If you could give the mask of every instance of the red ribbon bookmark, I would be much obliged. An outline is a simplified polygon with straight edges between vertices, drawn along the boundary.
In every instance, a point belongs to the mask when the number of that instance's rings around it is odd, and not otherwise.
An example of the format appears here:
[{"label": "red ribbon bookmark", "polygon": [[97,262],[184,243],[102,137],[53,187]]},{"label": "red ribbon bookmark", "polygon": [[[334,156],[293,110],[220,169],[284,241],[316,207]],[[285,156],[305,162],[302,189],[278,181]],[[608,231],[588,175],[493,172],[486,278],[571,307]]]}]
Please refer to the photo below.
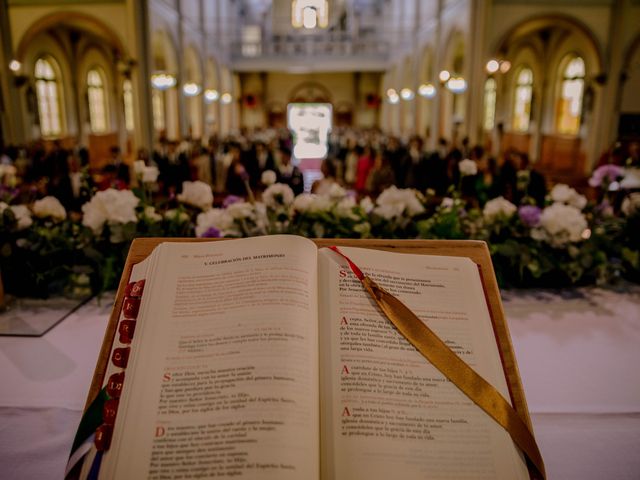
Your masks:
[{"label": "red ribbon bookmark", "polygon": [[337,246],[329,246],[328,248],[335,252],[344,258],[348,263],[350,267],[350,268],[357,278],[361,281],[363,280],[365,276],[364,275],[357,265],[353,263],[350,259],[339,250]]}]

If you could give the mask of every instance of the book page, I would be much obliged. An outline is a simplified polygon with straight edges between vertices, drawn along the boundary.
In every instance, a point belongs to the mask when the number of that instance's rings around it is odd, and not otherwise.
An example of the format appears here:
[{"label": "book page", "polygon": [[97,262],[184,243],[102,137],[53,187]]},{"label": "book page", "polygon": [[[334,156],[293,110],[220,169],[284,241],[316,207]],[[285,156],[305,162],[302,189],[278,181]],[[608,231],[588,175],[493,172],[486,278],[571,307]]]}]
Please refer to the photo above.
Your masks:
[{"label": "book page", "polygon": [[[438,371],[402,336],[382,313],[341,257],[326,248],[319,251],[320,319],[321,343],[329,348],[321,353],[322,478],[326,480],[449,479],[529,479],[523,457],[506,432]],[[366,274],[401,300],[459,355],[508,399],[508,391],[477,266],[468,258],[413,255],[352,248],[340,248]]]},{"label": "book page", "polygon": [[241,240],[199,243],[163,243],[154,252],[155,261],[148,276],[139,316],[143,321],[134,338],[132,365],[128,367],[114,433],[111,457],[101,472],[101,478],[196,478],[311,479],[319,477],[319,435],[317,307],[317,255],[314,243],[300,237],[272,236]]}]

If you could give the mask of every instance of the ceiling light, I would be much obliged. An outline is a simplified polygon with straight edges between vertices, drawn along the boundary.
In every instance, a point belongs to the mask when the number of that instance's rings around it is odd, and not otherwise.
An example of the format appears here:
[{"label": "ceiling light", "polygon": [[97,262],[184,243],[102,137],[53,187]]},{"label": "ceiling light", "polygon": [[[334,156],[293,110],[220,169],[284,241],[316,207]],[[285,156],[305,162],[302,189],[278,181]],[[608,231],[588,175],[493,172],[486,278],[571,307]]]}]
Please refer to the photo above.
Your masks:
[{"label": "ceiling light", "polygon": [[439,78],[441,82],[447,82],[451,77],[451,76],[450,72],[446,70],[442,70],[439,74]]},{"label": "ceiling light", "polygon": [[166,90],[175,86],[176,84],[176,79],[173,75],[162,72],[152,74],[151,78],[151,82],[153,87],[160,90]]},{"label": "ceiling light", "polygon": [[467,86],[467,82],[465,81],[463,77],[451,77],[446,83],[446,88],[450,90],[452,93],[457,94],[462,93],[466,90]]},{"label": "ceiling light", "polygon": [[207,103],[211,103],[217,101],[219,98],[219,93],[217,90],[213,89],[206,89],[204,93],[204,98]]},{"label": "ceiling light", "polygon": [[230,93],[226,92],[220,97],[220,101],[224,104],[230,104],[232,100],[232,97]]},{"label": "ceiling light", "polygon": [[407,101],[413,99],[414,97],[415,96],[413,91],[409,88],[406,88],[406,87],[401,90],[400,95],[402,98],[403,99]]},{"label": "ceiling light", "polygon": [[506,73],[510,70],[511,66],[511,64],[509,61],[505,60],[500,63],[500,70],[502,73]]},{"label": "ceiling light", "polygon": [[418,93],[422,96],[428,98],[433,98],[436,94],[436,89],[434,85],[430,83],[426,84],[421,84],[418,89]]},{"label": "ceiling light", "polygon": [[491,74],[496,72],[500,69],[500,64],[497,60],[493,59],[489,61],[488,61],[486,65],[486,71]]},{"label": "ceiling light", "polygon": [[9,63],[9,69],[15,73],[17,73],[20,69],[22,65],[20,62],[14,59]]},{"label": "ceiling light", "polygon": [[198,84],[191,82],[183,84],[183,91],[186,96],[195,96],[199,94],[201,90],[201,88]]}]

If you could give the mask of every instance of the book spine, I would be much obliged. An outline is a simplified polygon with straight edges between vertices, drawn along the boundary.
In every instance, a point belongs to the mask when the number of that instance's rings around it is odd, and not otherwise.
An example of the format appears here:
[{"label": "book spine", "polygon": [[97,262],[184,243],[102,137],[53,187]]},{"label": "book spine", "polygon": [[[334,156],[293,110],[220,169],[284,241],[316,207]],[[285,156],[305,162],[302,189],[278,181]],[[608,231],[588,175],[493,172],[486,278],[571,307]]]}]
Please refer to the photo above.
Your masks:
[{"label": "book spine", "polygon": [[110,357],[112,365],[118,370],[109,376],[104,387],[108,398],[105,402],[102,411],[102,424],[96,429],[94,441],[97,451],[109,450],[120,398],[123,390],[126,369],[131,352],[131,343],[134,336],[141,299],[144,289],[145,279],[134,282],[130,282],[125,289],[118,328],[118,339],[114,343]]}]

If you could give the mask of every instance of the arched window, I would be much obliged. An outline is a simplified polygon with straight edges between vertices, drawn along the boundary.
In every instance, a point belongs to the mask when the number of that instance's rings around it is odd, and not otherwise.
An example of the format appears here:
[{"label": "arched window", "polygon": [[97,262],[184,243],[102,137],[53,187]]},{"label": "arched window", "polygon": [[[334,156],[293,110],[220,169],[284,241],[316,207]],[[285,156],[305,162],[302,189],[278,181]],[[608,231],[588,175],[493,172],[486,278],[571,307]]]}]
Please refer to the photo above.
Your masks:
[{"label": "arched window", "polygon": [[584,88],[585,66],[583,59],[579,57],[575,56],[567,62],[562,62],[563,69],[561,73],[561,87],[558,102],[556,121],[557,131],[562,134],[576,135],[579,132],[582,109],[582,103]]},{"label": "arched window", "polygon": [[164,131],[166,127],[165,128],[164,99],[164,94],[162,90],[152,89],[152,103],[153,121],[154,129],[157,131]]},{"label": "arched window", "polygon": [[134,123],[133,100],[133,96],[132,85],[130,80],[126,79],[123,83],[123,94],[124,110],[125,124],[126,130],[130,132],[134,130]]},{"label": "arched window", "polygon": [[41,132],[42,136],[53,136],[62,134],[62,121],[60,107],[60,101],[58,79],[53,66],[54,62],[51,58],[41,58],[36,61],[34,72],[40,124]]},{"label": "arched window", "polygon": [[518,73],[515,91],[514,107],[513,112],[513,129],[516,131],[525,132],[529,130],[533,85],[533,74],[530,68],[522,68]]},{"label": "arched window", "polygon": [[497,85],[495,79],[488,78],[485,83],[484,94],[484,120],[483,124],[485,130],[493,130],[495,123],[496,94]]},{"label": "arched window", "polygon": [[107,114],[105,90],[104,84],[105,84],[102,73],[96,68],[89,70],[87,77],[88,101],[90,122],[92,133],[103,133],[107,131]]}]

